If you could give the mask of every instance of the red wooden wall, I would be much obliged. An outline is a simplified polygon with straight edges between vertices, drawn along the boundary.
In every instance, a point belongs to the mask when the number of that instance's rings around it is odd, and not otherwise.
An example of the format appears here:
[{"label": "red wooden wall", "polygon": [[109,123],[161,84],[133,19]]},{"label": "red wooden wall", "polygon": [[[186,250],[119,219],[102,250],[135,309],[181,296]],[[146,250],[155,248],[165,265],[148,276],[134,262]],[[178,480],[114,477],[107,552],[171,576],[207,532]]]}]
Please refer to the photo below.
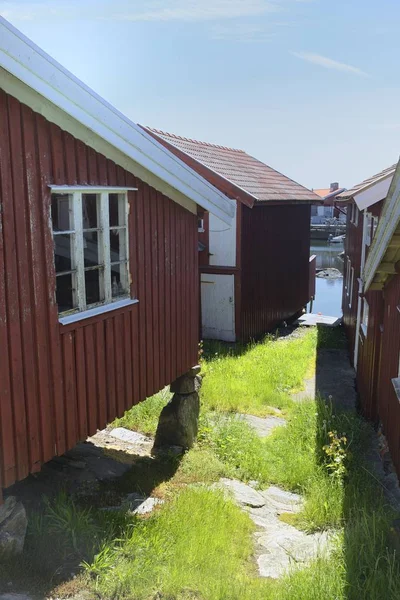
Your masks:
[{"label": "red wooden wall", "polygon": [[369,306],[369,318],[367,336],[360,327],[357,373],[357,385],[362,411],[366,418],[375,422],[378,417],[378,377],[381,354],[381,348],[383,317],[383,296],[381,291],[369,291],[365,296]]},{"label": "red wooden wall", "polygon": [[[94,433],[134,404],[155,393],[197,363],[199,285],[198,280],[197,217],[144,183],[0,90],[0,349],[0,490],[40,468],[41,464]],[[132,296],[140,299],[138,304],[66,326],[59,325],[55,295],[55,274],[50,216],[50,184],[130,186],[139,188],[137,192],[129,192],[130,209],[130,269],[132,277]]]},{"label": "red wooden wall", "polygon": [[391,454],[398,474],[400,474],[400,403],[393,388],[392,379],[398,377],[400,349],[400,313],[398,308],[400,304],[400,273],[388,283],[384,290],[384,304],[382,350],[378,385],[379,393],[379,403],[378,407],[379,417],[383,425],[383,431],[388,441]]},{"label": "red wooden wall", "polygon": [[242,259],[241,290],[241,317],[239,339],[256,338],[270,330],[282,321],[288,319],[303,308],[309,300],[310,211],[310,205],[264,205],[256,204],[252,209],[242,206]]}]

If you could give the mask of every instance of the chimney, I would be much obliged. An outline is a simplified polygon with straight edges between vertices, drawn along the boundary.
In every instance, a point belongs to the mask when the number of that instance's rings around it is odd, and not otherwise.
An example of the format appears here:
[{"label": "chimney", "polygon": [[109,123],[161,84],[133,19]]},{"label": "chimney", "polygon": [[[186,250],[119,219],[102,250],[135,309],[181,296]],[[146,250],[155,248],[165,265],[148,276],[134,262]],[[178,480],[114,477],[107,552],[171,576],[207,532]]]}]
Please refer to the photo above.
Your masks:
[{"label": "chimney", "polygon": [[331,192],[335,191],[339,189],[339,183],[337,182],[335,182],[330,184],[330,190]]}]

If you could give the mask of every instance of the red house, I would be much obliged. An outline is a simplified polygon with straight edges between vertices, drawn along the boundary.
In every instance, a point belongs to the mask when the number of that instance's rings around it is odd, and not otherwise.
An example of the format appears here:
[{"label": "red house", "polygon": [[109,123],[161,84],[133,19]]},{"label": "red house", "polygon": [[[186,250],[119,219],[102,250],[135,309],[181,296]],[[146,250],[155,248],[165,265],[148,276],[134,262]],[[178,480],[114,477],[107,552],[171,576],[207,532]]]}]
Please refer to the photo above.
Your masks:
[{"label": "red house", "polygon": [[400,166],[393,166],[347,192],[350,209],[347,226],[345,287],[343,297],[345,325],[353,353],[353,359],[356,370],[358,392],[362,410],[366,417],[381,426],[388,441],[391,454],[398,473],[400,473],[400,246]]},{"label": "red house", "polygon": [[60,455],[132,406],[176,379],[198,362],[198,287],[197,214],[200,206],[229,225],[235,213],[232,202],[164,147],[113,108],[0,17],[0,377],[0,491],[38,469],[55,455]]},{"label": "red house", "polygon": [[313,203],[321,203],[321,199],[311,191],[242,151],[188,139],[155,130],[146,129],[169,150],[234,201],[236,205],[236,217],[231,227],[227,227],[218,217],[207,212],[200,215],[199,224],[201,249],[200,254],[202,327],[202,337],[229,341],[245,341],[259,337],[300,312],[315,293],[315,261],[310,262],[310,208]]}]

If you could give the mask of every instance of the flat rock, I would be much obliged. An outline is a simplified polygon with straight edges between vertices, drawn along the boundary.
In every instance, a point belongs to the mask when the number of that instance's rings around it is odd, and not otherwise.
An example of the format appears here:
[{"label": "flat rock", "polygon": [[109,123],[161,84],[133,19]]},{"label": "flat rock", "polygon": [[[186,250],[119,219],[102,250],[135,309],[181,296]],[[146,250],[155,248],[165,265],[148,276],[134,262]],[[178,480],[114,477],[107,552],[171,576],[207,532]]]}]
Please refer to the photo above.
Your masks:
[{"label": "flat rock", "polygon": [[290,567],[300,563],[305,564],[327,552],[329,538],[327,533],[319,533],[309,535],[283,523],[273,528],[269,528],[266,534],[258,537],[258,543],[263,549],[257,559],[260,576],[272,578],[276,579],[287,573]]},{"label": "flat rock", "polygon": [[236,501],[243,506],[246,506],[255,508],[264,506],[266,503],[266,501],[262,494],[240,481],[222,478],[219,483],[226,489],[230,491],[233,495]]},{"label": "flat rock", "polygon": [[266,491],[261,492],[266,501],[267,506],[271,507],[278,515],[285,512],[295,513],[300,511],[302,507],[303,501],[302,497],[297,494],[289,492],[274,486],[270,486]]},{"label": "flat rock", "polygon": [[268,437],[276,427],[282,426],[286,426],[286,420],[280,417],[270,416],[265,418],[261,418],[253,415],[244,414],[239,416],[240,419],[244,420],[256,431],[258,435],[262,438]]},{"label": "flat rock", "polygon": [[141,444],[146,444],[151,442],[150,438],[148,438],[142,434],[138,433],[139,432],[132,431],[122,427],[112,429],[109,434],[110,436],[126,443],[129,443],[134,445]]}]

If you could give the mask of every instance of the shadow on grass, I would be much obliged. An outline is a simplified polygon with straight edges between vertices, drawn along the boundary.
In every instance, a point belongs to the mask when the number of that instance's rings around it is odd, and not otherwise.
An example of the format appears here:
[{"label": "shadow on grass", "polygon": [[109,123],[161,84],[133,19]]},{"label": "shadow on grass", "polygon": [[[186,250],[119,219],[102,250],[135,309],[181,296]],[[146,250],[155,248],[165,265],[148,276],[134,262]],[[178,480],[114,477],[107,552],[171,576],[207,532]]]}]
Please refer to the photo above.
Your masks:
[{"label": "shadow on grass", "polygon": [[104,458],[108,462],[112,459],[121,463],[131,462],[131,467],[125,473],[114,480],[101,482],[84,490],[76,489],[73,494],[68,490],[59,487],[52,497],[43,496],[38,504],[29,510],[29,526],[23,554],[16,560],[0,563],[0,593],[29,591],[31,595],[37,595],[42,598],[54,594],[55,588],[61,586],[63,596],[72,596],[82,588],[78,580],[73,577],[80,572],[83,561],[90,563],[102,548],[124,536],[137,522],[138,517],[129,511],[129,505],[125,502],[127,495],[135,492],[144,497],[149,497],[161,483],[171,480],[180,465],[180,457],[165,455],[156,458],[133,456],[119,450],[104,451]]},{"label": "shadow on grass", "polygon": [[334,329],[320,328],[318,332],[318,344],[316,366],[317,428],[316,432],[317,452],[320,463],[326,466],[329,473],[341,462],[339,446],[345,451],[344,471],[340,476],[340,483],[343,487],[341,514],[343,526],[343,547],[346,583],[343,598],[350,600],[397,600],[400,596],[400,567],[397,556],[400,545],[400,538],[396,541],[392,525],[396,515],[388,504],[384,495],[383,487],[375,473],[370,458],[374,451],[374,429],[356,411],[357,400],[355,384],[355,374],[350,364],[343,328]]}]

